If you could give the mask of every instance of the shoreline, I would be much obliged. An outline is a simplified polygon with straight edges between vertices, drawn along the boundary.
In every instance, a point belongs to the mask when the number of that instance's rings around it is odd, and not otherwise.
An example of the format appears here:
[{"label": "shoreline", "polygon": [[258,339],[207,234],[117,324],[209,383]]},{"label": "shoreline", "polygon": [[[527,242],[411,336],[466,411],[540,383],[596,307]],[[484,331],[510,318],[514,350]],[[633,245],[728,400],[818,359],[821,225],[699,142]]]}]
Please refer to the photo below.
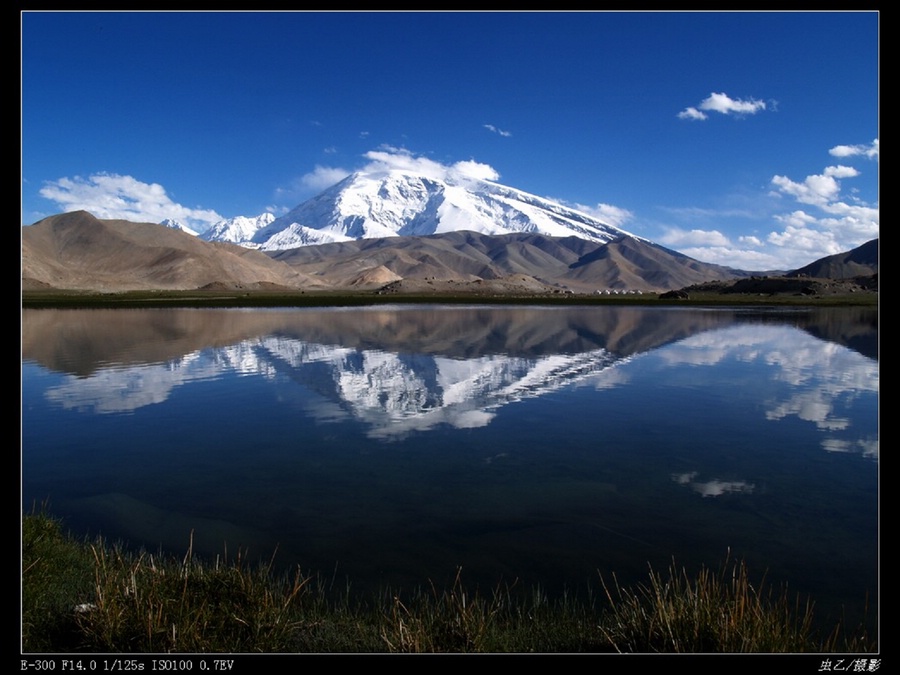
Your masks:
[{"label": "shoreline", "polygon": [[854,306],[879,308],[878,291],[873,291],[811,296],[793,293],[748,293],[692,292],[685,298],[661,298],[659,294],[627,295],[606,295],[565,293],[379,293],[375,291],[285,291],[233,289],[229,290],[184,290],[130,291],[106,293],[51,289],[45,290],[24,290],[21,294],[21,309],[60,308],[176,307],[214,307],[219,308],[361,306],[401,304],[432,304],[515,305],[532,304],[610,306],[635,305],[653,307],[710,306],[756,306],[825,307]]}]

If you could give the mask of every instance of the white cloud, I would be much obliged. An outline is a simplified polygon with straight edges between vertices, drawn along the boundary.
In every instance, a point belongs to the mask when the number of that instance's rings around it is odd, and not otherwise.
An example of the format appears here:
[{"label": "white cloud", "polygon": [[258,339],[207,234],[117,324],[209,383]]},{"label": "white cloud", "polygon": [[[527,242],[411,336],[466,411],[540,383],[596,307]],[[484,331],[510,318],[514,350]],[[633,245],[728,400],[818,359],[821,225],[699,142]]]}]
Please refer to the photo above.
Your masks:
[{"label": "white cloud", "polygon": [[495,181],[500,177],[499,173],[489,165],[470,160],[457,162],[451,165],[445,165],[430,159],[420,156],[416,156],[404,149],[387,146],[380,150],[374,150],[366,153],[365,157],[372,161],[362,170],[374,173],[396,169],[418,173],[434,179],[450,181],[470,179]]},{"label": "white cloud", "polygon": [[489,165],[471,160],[466,160],[455,163],[449,167],[450,173],[454,175],[488,181],[494,181],[498,180],[500,176],[498,172]]},{"label": "white cloud", "polygon": [[[491,166],[471,160],[462,161],[449,165],[445,165],[430,159],[415,155],[404,149],[391,146],[383,146],[379,149],[367,152],[364,156],[368,161],[359,171],[376,174],[383,173],[393,170],[402,170],[449,182],[462,182],[473,179],[480,180],[496,180],[500,176]],[[352,173],[345,168],[316,165],[313,170],[292,181],[289,187],[280,188],[275,192],[278,199],[295,201],[310,197],[334,185]]]},{"label": "white cloud", "polygon": [[678,117],[682,119],[703,120],[707,119],[707,115],[696,108],[692,106],[678,113]]},{"label": "white cloud", "polygon": [[197,231],[202,231],[224,218],[212,209],[193,209],[174,202],[170,199],[161,185],[154,183],[144,183],[130,176],[102,173],[87,177],[61,178],[56,181],[48,181],[40,191],[41,196],[54,202],[65,211],[85,210],[102,219],[122,219],[137,222],[149,222],[158,223],[166,219],[172,219]]},{"label": "white cloud", "polygon": [[772,182],[782,194],[789,195],[802,204],[815,207],[822,212],[816,215],[800,210],[777,216],[776,219],[787,227],[783,232],[772,232],[767,240],[778,246],[797,247],[827,255],[847,250],[879,236],[879,209],[854,198],[848,199],[842,197],[840,178],[852,178],[860,175],[856,169],[840,165],[827,167],[822,174],[807,176],[803,183],[794,182],[784,176],[774,176]]},{"label": "white cloud", "polygon": [[770,218],[776,227],[763,238],[755,236],[740,236],[733,245],[724,236],[721,241],[716,241],[717,230],[695,230],[667,228],[661,242],[697,259],[747,270],[783,270],[796,269],[822,257],[847,251],[879,236],[879,210],[877,205],[868,204],[855,197],[847,197],[843,192],[842,181],[860,176],[858,169],[843,165],[832,165],[824,168],[821,173],[809,175],[802,181],[796,181],[786,176],[776,175],[770,180],[774,189],[769,195],[792,198],[801,208],[785,209],[783,204]]},{"label": "white cloud", "polygon": [[711,208],[695,207],[661,207],[663,210],[680,218],[687,219],[700,219],[704,220],[728,218],[751,218],[755,216],[755,211],[745,208],[730,207],[726,208]]},{"label": "white cloud", "polygon": [[350,172],[344,169],[335,167],[325,167],[317,165],[314,170],[302,176],[299,182],[301,187],[318,192],[334,185],[348,176]]},{"label": "white cloud", "polygon": [[870,145],[839,145],[830,149],[829,152],[832,156],[839,157],[843,157],[864,156],[870,159],[879,160],[879,139],[875,139]]},{"label": "white cloud", "polygon": [[[847,251],[879,236],[880,213],[877,203],[867,203],[859,198],[856,190],[845,190],[844,182],[863,175],[857,168],[843,164],[826,166],[820,173],[809,175],[800,182],[783,175],[772,176],[770,196],[792,199],[799,208],[786,207],[783,202],[770,217],[775,226],[764,239],[754,236],[738,237],[736,246],[698,246],[694,248],[678,248],[681,252],[704,261],[715,262],[745,269],[795,269],[822,257]],[[835,157],[865,157],[877,160],[879,144],[877,139],[869,145],[835,146],[828,152]],[[667,231],[668,243],[691,245],[683,229]],[[753,260],[766,264],[751,265]]]},{"label": "white cloud", "polygon": [[660,242],[668,246],[678,247],[691,246],[728,246],[730,243],[727,237],[720,232],[716,230],[707,231],[698,229],[688,230],[672,227],[668,227],[665,232],[660,238]]},{"label": "white cloud", "polygon": [[679,119],[704,120],[708,118],[704,111],[711,111],[727,115],[732,114],[742,116],[756,113],[766,109],[766,104],[763,100],[751,99],[747,100],[733,99],[724,93],[711,93],[708,97],[699,103],[697,107],[691,106],[678,113]]},{"label": "white cloud", "polygon": [[854,168],[841,165],[831,166],[825,168],[825,175],[837,178],[842,178],[855,177],[860,175],[859,171]]},{"label": "white cloud", "polygon": [[[814,207],[820,211],[799,209],[768,216],[778,226],[764,237],[753,235],[736,235],[731,239],[718,229],[706,229],[663,226],[663,234],[656,239],[661,243],[699,260],[745,270],[789,270],[803,266],[819,258],[849,250],[878,236],[878,209],[864,205],[833,201]],[[687,217],[691,211],[686,210],[681,215]]]},{"label": "white cloud", "polygon": [[863,439],[856,441],[861,450],[864,456],[876,459],[878,458],[878,441],[870,439]]},{"label": "white cloud", "polygon": [[702,261],[748,271],[786,270],[799,267],[813,260],[805,257],[800,261],[787,261],[784,256],[780,256],[770,252],[737,246],[720,246],[716,247],[692,247],[676,249],[688,256]]},{"label": "white cloud", "polygon": [[283,206],[275,205],[269,205],[265,207],[264,212],[271,213],[277,217],[283,215],[289,211],[289,209]]},{"label": "white cloud", "polygon": [[839,197],[841,186],[837,178],[857,177],[859,173],[855,168],[839,165],[826,167],[822,174],[816,174],[807,176],[803,183],[797,183],[784,176],[777,175],[773,177],[771,182],[783,193],[791,196],[801,203],[825,207]]},{"label": "white cloud", "polygon": [[834,452],[845,453],[852,452],[856,449],[856,445],[850,441],[831,438],[832,439],[823,439],[821,444],[824,449],[829,452]]},{"label": "white cloud", "polygon": [[[843,252],[879,236],[880,219],[878,206],[865,203],[857,197],[842,195],[842,180],[862,175],[856,168],[843,165],[827,166],[821,173],[807,176],[802,183],[794,181],[785,176],[775,175],[771,181],[779,194],[789,196],[804,206],[813,207],[810,211],[801,209],[775,216],[775,220],[783,226],[782,230],[770,232],[766,240],[795,258],[804,256],[810,261],[828,255]],[[876,138],[870,145],[837,145],[828,150],[830,155],[843,158],[862,157],[877,160],[879,156],[879,142]]]},{"label": "white cloud", "polygon": [[787,214],[776,215],[775,218],[778,221],[783,223],[787,226],[798,228],[805,228],[813,225],[818,221],[815,217],[804,212],[806,211],[798,210]]},{"label": "white cloud", "polygon": [[771,244],[782,249],[792,258],[803,264],[803,257],[808,262],[825,256],[843,252],[879,236],[879,219],[878,210],[872,207],[852,205],[840,202],[826,205],[827,210],[837,215],[818,216],[799,210],[776,216],[775,220],[783,225],[783,230],[769,233],[767,241]]},{"label": "white cloud", "polygon": [[635,215],[627,209],[604,203],[599,203],[593,207],[574,203],[573,208],[583,212],[613,226],[620,227],[632,219]]},{"label": "white cloud", "polygon": [[828,211],[830,217],[819,218],[818,222],[820,226],[833,231],[839,231],[850,237],[858,239],[863,237],[867,240],[877,237],[879,229],[879,212],[877,208],[861,205],[849,204],[842,202],[829,205]]},{"label": "white cloud", "polygon": [[504,137],[510,137],[512,136],[511,132],[504,130],[500,129],[494,125],[488,124],[484,124],[483,126],[490,131],[498,134]]},{"label": "white cloud", "polygon": [[[754,236],[739,236],[738,244],[734,244],[727,236],[718,230],[686,229],[668,226],[664,228],[664,234],[658,238],[659,243],[670,247],[690,257],[710,263],[746,270],[762,270],[784,269],[783,261],[771,253],[760,249],[765,247],[760,239]],[[804,260],[803,265],[811,261]]]},{"label": "white cloud", "polygon": [[[348,176],[352,172],[339,167],[325,167],[317,164],[313,170],[297,178],[292,179],[288,187],[278,187],[275,191],[275,199],[280,200],[291,200],[291,208],[304,199],[308,198],[334,185]],[[279,210],[288,211],[282,206]],[[269,211],[276,212],[269,207]]]},{"label": "white cloud", "polygon": [[816,251],[822,254],[817,257],[839,253],[844,250],[835,240],[833,233],[807,226],[794,224],[797,219],[796,211],[788,220],[784,229],[780,232],[773,232],[769,234],[768,241],[776,246],[809,251]]},{"label": "white cloud", "polygon": [[801,203],[813,205],[825,205],[838,194],[840,187],[834,178],[822,174],[809,176],[803,183],[798,183],[784,176],[777,175],[772,178],[771,182],[783,193],[791,196]]}]

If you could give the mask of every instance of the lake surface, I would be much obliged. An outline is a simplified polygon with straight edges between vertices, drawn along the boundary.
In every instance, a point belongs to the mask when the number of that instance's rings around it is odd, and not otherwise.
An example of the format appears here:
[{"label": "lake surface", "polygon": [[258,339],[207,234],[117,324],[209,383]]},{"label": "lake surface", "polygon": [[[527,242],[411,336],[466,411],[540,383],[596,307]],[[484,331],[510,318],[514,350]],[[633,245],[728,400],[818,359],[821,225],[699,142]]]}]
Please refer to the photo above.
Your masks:
[{"label": "lake surface", "polygon": [[626,583],[645,579],[648,568],[719,566],[727,555],[746,561],[752,576],[814,598],[819,615],[861,617],[868,596],[870,618],[878,599],[879,375],[875,309],[718,309],[611,307],[379,307],[359,309],[209,310],[196,309],[24,310],[22,314],[22,508],[44,502],[74,530],[184,555],[192,539],[194,554],[255,556],[316,571],[359,589],[449,584],[460,566],[464,582],[489,588],[502,580],[551,592],[598,587],[600,575]]}]

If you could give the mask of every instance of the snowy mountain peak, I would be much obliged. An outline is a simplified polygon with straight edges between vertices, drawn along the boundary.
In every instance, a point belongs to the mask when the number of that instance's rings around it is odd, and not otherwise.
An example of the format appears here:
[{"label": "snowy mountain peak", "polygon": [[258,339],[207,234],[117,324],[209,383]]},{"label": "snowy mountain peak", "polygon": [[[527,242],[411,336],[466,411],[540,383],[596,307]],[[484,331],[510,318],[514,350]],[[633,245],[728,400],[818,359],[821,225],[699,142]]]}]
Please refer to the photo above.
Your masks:
[{"label": "snowy mountain peak", "polygon": [[468,175],[463,171],[432,175],[426,172],[388,168],[378,168],[370,171],[354,173],[280,217],[267,220],[236,218],[218,223],[201,236],[208,241],[227,241],[265,250],[283,250],[307,245],[351,240],[401,236],[420,236],[464,230],[490,235],[499,235],[524,232],[559,237],[574,236],[601,244],[616,240],[629,233],[582,212],[501,184]]},{"label": "snowy mountain peak", "polygon": [[259,248],[252,239],[256,234],[275,220],[275,216],[270,213],[264,213],[255,217],[249,217],[239,216],[219,221],[215,223],[207,230],[201,234],[199,238],[209,241],[222,241],[234,243],[253,248]]},{"label": "snowy mountain peak", "polygon": [[199,234],[192,229],[178,221],[170,218],[167,218],[160,222],[160,224],[171,229],[179,230],[195,236]]}]

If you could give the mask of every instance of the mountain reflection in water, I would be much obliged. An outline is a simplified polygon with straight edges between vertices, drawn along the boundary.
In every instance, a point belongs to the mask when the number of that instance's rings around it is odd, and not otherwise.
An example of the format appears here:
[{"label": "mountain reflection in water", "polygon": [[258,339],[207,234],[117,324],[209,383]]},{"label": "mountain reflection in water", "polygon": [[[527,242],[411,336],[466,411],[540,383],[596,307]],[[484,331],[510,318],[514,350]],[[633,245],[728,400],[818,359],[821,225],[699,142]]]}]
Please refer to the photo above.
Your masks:
[{"label": "mountain reflection in water", "polygon": [[877,311],[861,309],[771,310],[611,307],[403,307],[353,309],[247,310],[23,310],[23,506],[49,498],[53,510],[77,528],[124,538],[139,545],[183,551],[192,530],[196,550],[214,555],[242,545],[264,557],[277,547],[283,563],[321,570],[339,569],[357,584],[440,582],[461,565],[476,580],[519,579],[549,587],[587,583],[598,571],[641,579],[647,564],[717,565],[728,550],[828,608],[858,608],[877,594]]}]

